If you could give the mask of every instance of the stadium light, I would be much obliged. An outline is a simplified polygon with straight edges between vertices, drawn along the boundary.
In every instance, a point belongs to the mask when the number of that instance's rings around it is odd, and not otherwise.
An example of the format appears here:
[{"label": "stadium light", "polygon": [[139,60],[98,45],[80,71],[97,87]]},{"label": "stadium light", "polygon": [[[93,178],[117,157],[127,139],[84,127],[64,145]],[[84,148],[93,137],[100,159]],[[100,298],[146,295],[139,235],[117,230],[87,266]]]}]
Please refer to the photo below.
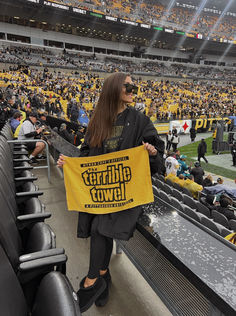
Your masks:
[{"label": "stadium light", "polygon": [[[168,17],[172,9],[176,2],[176,0],[171,0],[168,5],[167,9],[164,14],[160,20],[160,25],[162,25],[164,20],[165,20],[166,17]],[[150,40],[150,44],[148,48],[147,49],[147,53],[146,51],[147,55],[150,51],[150,47],[151,49],[153,45],[158,38],[160,34],[160,30],[157,30],[154,35],[152,39]]]},{"label": "stadium light", "polygon": [[176,46],[176,48],[173,55],[173,58],[175,58],[178,52],[178,51],[181,47],[185,41],[187,37],[186,34],[190,32],[192,30],[193,26],[197,20],[197,19],[202,12],[208,0],[202,0],[202,1],[191,22],[187,28],[185,32],[185,35],[182,35],[179,41]]},{"label": "stadium light", "polygon": [[198,51],[194,57],[193,62],[196,61],[197,57],[200,56],[201,53],[205,47],[208,41],[208,39],[211,35],[216,29],[227,12],[230,8],[234,0],[230,0],[227,4],[223,11],[216,22],[213,26],[212,30],[209,32],[207,40],[206,38]]}]

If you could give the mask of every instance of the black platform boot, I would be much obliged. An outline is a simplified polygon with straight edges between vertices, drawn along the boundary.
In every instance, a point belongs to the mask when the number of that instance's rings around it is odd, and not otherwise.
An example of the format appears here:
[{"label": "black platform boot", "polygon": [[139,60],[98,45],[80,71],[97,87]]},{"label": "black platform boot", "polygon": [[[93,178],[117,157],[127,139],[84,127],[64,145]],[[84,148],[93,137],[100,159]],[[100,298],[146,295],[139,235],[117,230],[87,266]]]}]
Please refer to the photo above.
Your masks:
[{"label": "black platform boot", "polygon": [[102,294],[99,296],[95,302],[95,304],[98,308],[99,307],[105,306],[108,301],[109,297],[109,288],[111,281],[111,276],[108,268],[107,271],[104,275],[103,275],[100,277],[104,279],[106,283],[106,287]]},{"label": "black platform boot", "polygon": [[105,280],[101,277],[99,277],[93,285],[85,288],[84,286],[84,282],[86,278],[85,276],[80,283],[80,288],[77,294],[79,298],[79,304],[81,313],[82,313],[89,309],[92,305],[100,296],[106,288],[106,284]]}]

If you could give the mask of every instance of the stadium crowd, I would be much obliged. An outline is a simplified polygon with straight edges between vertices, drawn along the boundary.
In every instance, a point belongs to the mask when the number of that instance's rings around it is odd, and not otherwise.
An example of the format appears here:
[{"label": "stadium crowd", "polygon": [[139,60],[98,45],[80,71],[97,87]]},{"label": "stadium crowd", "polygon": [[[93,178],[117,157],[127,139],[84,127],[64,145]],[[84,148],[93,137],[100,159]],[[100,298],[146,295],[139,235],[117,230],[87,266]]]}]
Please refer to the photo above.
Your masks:
[{"label": "stadium crowd", "polygon": [[[58,116],[67,116],[73,119],[70,112],[73,105],[85,112],[86,116],[90,117],[99,95],[103,81],[98,74],[89,73],[67,74],[62,72],[56,73],[50,73],[46,67],[44,71],[34,70],[29,70],[27,67],[20,70],[7,71],[0,73],[0,82],[6,89],[7,99],[13,98],[13,103],[16,99],[24,107],[29,108],[34,105],[39,109],[44,109],[50,114],[54,114]],[[167,121],[171,119],[183,119],[225,117],[231,115],[235,115],[235,96],[236,92],[234,84],[219,84],[212,82],[204,82],[200,81],[192,82],[188,81],[184,82],[180,81],[162,80],[144,80],[136,77],[135,82],[139,87],[138,93],[134,100],[135,103],[143,105],[146,114],[154,121]]]},{"label": "stadium crowd", "polygon": [[118,17],[141,23],[166,25],[166,23],[174,29],[178,28],[180,30],[186,31],[189,25],[192,25],[192,32],[201,34],[206,37],[210,37],[217,40],[223,39],[234,40],[233,34],[235,31],[236,25],[235,16],[225,14],[218,23],[217,21],[220,16],[213,11],[215,10],[203,11],[195,18],[196,11],[195,9],[186,7],[181,7],[176,4],[168,11],[167,8],[167,4],[165,7],[160,1],[147,0],[140,2],[136,0],[135,1],[125,0],[121,1],[101,0],[53,0],[53,2],[69,5],[87,10],[91,10],[97,13],[108,14],[114,17]]},{"label": "stadium crowd", "polygon": [[85,56],[78,53],[71,53],[64,50],[57,52],[51,51],[44,48],[35,48],[10,46],[12,47],[0,48],[0,62],[6,63],[21,64],[32,66],[39,66],[70,69],[76,71],[76,70],[93,71],[112,73],[117,71],[121,71],[134,74],[145,74],[158,76],[160,77],[165,76],[181,78],[230,80],[234,80],[236,75],[236,70],[231,68],[224,67],[224,68],[206,66],[194,67],[193,65],[189,64],[140,60],[134,61],[132,58],[128,59],[123,59],[107,56],[96,56],[96,54],[92,54],[89,56]]}]

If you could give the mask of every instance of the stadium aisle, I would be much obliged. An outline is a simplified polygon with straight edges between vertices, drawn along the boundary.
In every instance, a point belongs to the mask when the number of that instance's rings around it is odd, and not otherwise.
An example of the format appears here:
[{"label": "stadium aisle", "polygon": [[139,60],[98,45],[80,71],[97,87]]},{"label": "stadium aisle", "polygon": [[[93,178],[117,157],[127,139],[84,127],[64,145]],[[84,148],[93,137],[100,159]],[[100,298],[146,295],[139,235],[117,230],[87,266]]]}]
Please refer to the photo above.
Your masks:
[{"label": "stadium aisle", "polygon": [[[77,212],[66,212],[66,205],[64,185],[60,172],[55,166],[52,166],[51,177],[51,185],[47,181],[46,169],[34,170],[33,173],[39,177],[36,183],[45,193],[40,199],[46,206],[47,210],[52,213],[52,217],[48,222],[56,234],[58,247],[64,247],[68,257],[67,270],[67,274],[75,290],[77,290],[81,279],[87,272],[89,253],[89,240],[76,239]],[[112,282],[110,299],[107,305],[102,308],[98,308],[94,305],[83,315],[90,316],[106,315],[107,316],[170,316],[172,315],[129,260],[125,254],[117,255],[113,253],[111,261],[111,268]]]}]

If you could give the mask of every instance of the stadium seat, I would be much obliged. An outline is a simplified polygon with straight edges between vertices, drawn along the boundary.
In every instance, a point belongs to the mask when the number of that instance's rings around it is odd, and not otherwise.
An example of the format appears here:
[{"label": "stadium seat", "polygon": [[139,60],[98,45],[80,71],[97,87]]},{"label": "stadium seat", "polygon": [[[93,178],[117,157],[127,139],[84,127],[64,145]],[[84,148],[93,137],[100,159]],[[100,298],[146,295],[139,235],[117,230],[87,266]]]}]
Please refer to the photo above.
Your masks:
[{"label": "stadium seat", "polygon": [[164,184],[163,191],[164,189],[164,193],[165,192],[169,195],[173,195],[173,193],[172,189],[168,184]]},{"label": "stadium seat", "polygon": [[166,181],[166,185],[167,184],[171,187],[173,187],[173,182],[168,179],[164,180]]},{"label": "stadium seat", "polygon": [[229,229],[229,223],[227,217],[220,213],[216,210],[212,210],[211,215],[212,213],[212,217],[215,222],[220,224],[224,226],[225,228]]},{"label": "stadium seat", "polygon": [[235,233],[236,231],[236,220],[231,219],[230,221],[229,219],[229,225],[230,229],[234,231]]},{"label": "stadium seat", "polygon": [[197,221],[198,222],[200,222],[200,218],[197,212],[193,210],[188,206],[187,205],[183,205],[183,212],[191,218]]},{"label": "stadium seat", "polygon": [[197,208],[197,210],[198,212],[203,214],[209,218],[211,217],[211,213],[209,209],[204,205],[200,202],[199,201],[195,201]]},{"label": "stadium seat", "polygon": [[165,177],[163,175],[159,174],[159,179],[163,182],[165,182]]},{"label": "stadium seat", "polygon": [[159,195],[159,191],[156,186],[152,185],[153,193],[154,196],[158,196]]},{"label": "stadium seat", "polygon": [[164,201],[169,204],[171,204],[170,199],[167,194],[163,191],[160,191],[159,193],[159,197]]},{"label": "stadium seat", "polygon": [[218,223],[215,222],[216,225],[220,232],[220,234],[223,238],[232,233],[232,231],[231,231],[222,225]]},{"label": "stadium seat", "polygon": [[190,197],[192,197],[192,195],[189,190],[183,187],[182,188],[182,192]]},{"label": "stadium seat", "polygon": [[173,184],[172,184],[175,189],[181,192],[182,192],[182,187],[177,183],[173,182]]},{"label": "stadium seat", "polygon": [[164,188],[165,182],[164,184],[161,180],[155,179],[153,183],[158,189],[164,190]]},{"label": "stadium seat", "polygon": [[9,209],[7,202],[0,189],[0,243],[4,249],[15,271],[18,271],[20,260],[21,262],[20,256],[27,254],[43,251],[55,248],[56,246],[55,235],[49,225],[43,223],[44,219],[50,216],[44,213],[40,214],[35,214],[19,216],[16,218],[14,217]]},{"label": "stadium seat", "polygon": [[[60,273],[55,271],[47,274],[42,278],[40,284],[36,283],[33,290],[37,293],[31,308],[31,302],[28,302],[21,285],[3,249],[0,244],[0,290],[1,294],[0,297],[1,315],[10,316],[25,316],[29,315],[36,316],[79,316],[80,314],[78,298],[76,293],[73,289],[67,277]],[[65,255],[61,255],[61,257],[65,257]]]},{"label": "stadium seat", "polygon": [[201,223],[206,227],[213,231],[214,232],[220,235],[221,235],[221,232],[218,226],[217,227],[217,223],[213,222],[213,220],[210,220],[210,219],[206,217],[202,217],[201,219]]},{"label": "stadium seat", "polygon": [[177,200],[182,201],[183,201],[183,195],[184,194],[180,193],[180,191],[174,188],[173,187],[172,193],[173,191],[173,195]]},{"label": "stadium seat", "polygon": [[170,197],[171,205],[178,210],[183,212],[183,204],[182,204],[174,197]]},{"label": "stadium seat", "polygon": [[191,208],[195,210],[197,210],[197,206],[194,199],[189,196],[185,194],[183,194],[183,202],[184,204],[189,206]]}]

